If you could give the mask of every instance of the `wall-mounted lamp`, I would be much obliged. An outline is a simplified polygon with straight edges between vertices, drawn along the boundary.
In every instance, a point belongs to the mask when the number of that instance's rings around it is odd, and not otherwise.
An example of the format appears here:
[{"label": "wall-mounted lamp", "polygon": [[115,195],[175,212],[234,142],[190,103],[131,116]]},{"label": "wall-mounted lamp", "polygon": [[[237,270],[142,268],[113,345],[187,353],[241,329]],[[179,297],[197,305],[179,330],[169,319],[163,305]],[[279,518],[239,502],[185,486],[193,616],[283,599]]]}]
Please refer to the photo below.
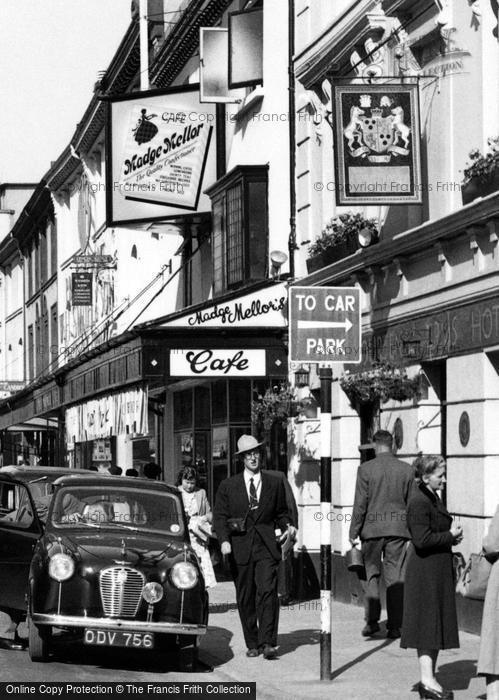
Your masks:
[{"label": "wall-mounted lamp", "polygon": [[308,366],[304,365],[300,365],[298,369],[295,373],[295,386],[299,387],[308,386],[309,382],[309,378],[310,372]]},{"label": "wall-mounted lamp", "polygon": [[365,248],[370,246],[373,242],[374,237],[373,236],[373,232],[371,228],[365,227],[358,232],[358,242],[360,247]]},{"label": "wall-mounted lamp", "polygon": [[286,262],[288,258],[287,254],[283,252],[278,250],[270,251],[270,258],[272,265],[271,270],[271,274],[274,279],[279,279],[280,275],[280,269],[284,262]]}]

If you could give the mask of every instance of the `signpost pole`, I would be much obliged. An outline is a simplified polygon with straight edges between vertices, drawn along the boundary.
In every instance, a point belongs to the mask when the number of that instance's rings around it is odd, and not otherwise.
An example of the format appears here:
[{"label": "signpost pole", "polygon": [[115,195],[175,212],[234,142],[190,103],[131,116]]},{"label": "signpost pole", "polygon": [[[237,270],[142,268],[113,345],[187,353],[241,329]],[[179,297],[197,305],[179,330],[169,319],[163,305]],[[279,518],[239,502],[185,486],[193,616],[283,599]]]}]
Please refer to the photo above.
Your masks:
[{"label": "signpost pole", "polygon": [[321,465],[320,482],[321,511],[320,551],[321,587],[320,597],[321,603],[320,662],[320,680],[331,680],[331,536],[330,515],[331,505],[331,396],[332,368],[328,366],[319,366],[320,388],[321,430],[321,454],[320,461]]}]

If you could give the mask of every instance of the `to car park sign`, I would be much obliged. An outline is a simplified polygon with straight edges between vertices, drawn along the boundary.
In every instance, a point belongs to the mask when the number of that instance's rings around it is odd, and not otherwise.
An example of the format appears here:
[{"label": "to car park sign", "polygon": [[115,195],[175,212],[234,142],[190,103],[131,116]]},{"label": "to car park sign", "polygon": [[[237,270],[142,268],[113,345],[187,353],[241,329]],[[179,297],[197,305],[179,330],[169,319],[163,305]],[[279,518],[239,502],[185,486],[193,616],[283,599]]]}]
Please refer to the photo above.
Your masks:
[{"label": "to car park sign", "polygon": [[289,288],[289,311],[290,361],[312,363],[360,363],[361,357],[360,290],[354,287],[297,287]]}]

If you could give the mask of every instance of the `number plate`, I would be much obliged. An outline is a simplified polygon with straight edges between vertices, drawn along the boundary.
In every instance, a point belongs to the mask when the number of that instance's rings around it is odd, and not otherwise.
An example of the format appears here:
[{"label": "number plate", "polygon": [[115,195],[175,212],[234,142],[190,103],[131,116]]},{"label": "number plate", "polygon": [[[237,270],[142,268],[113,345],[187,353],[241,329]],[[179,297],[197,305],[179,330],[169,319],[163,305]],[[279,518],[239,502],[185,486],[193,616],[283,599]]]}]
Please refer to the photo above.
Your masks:
[{"label": "number plate", "polygon": [[151,633],[136,633],[120,631],[100,630],[87,628],[84,634],[84,643],[90,645],[123,647],[152,649],[154,646],[154,635]]}]

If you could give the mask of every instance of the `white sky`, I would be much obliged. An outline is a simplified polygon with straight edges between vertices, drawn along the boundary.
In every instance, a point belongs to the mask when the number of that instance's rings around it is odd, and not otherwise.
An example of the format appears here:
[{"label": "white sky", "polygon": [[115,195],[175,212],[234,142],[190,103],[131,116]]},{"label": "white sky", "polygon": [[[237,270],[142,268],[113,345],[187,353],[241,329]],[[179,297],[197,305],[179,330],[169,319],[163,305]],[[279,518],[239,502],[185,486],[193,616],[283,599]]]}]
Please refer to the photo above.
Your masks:
[{"label": "white sky", "polygon": [[130,22],[130,0],[0,0],[0,182],[38,182],[67,145],[91,98],[98,71],[107,68]]}]

